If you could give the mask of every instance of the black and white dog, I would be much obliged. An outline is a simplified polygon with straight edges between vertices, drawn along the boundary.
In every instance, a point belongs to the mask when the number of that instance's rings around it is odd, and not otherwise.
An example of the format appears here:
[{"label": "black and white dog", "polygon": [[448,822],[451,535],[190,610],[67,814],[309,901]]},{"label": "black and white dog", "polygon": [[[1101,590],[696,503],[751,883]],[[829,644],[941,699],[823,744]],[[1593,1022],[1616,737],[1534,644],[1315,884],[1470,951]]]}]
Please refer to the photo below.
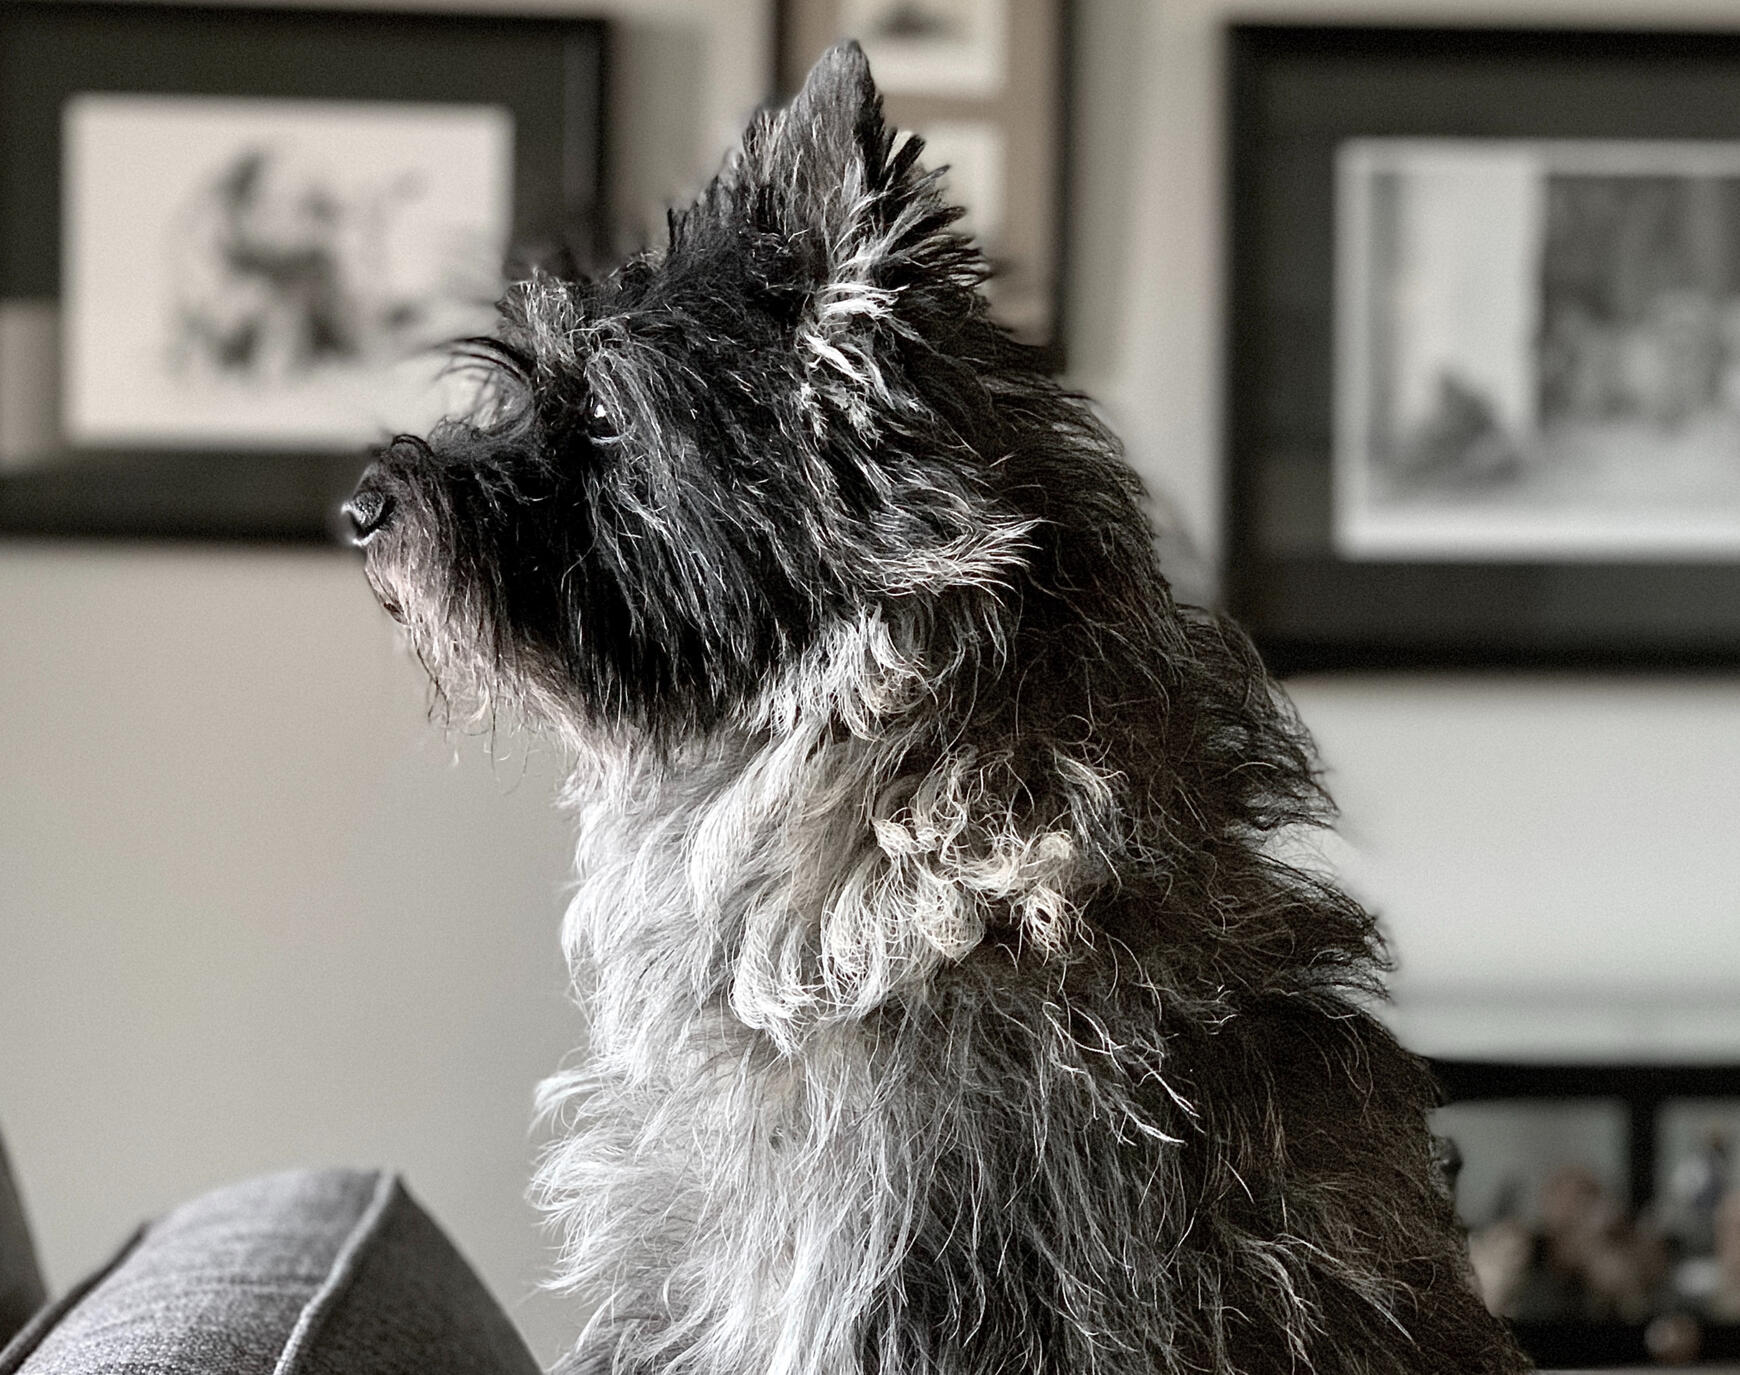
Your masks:
[{"label": "black and white dog", "polygon": [[672,224],[669,243],[596,282],[533,278],[509,294],[498,337],[467,346],[491,380],[480,412],[384,449],[349,505],[372,583],[451,701],[541,722],[571,747],[581,873],[563,933],[592,1029],[582,1063],[545,1088],[562,1130],[539,1184],[565,1235],[564,1281],[602,1303],[567,1369],[712,1375],[1513,1372],[1526,1365],[1476,1296],[1429,1132],[1430,1076],[1368,1013],[1384,966],[1372,919],[1334,885],[1285,863],[1278,841],[1326,816],[1307,737],[1237,629],[1174,601],[1156,563],[1136,479],[1083,400],[1061,389],[985,314],[983,263],[909,141],[895,145],[861,52],[847,44],[825,56],[790,109],[758,117],[726,171]]}]

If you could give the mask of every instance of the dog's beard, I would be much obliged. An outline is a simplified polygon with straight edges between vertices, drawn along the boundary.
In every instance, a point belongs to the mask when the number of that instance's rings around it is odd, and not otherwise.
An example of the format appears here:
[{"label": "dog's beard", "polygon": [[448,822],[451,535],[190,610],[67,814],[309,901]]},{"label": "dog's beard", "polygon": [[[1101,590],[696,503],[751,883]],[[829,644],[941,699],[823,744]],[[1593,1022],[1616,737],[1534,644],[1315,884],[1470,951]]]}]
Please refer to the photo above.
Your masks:
[{"label": "dog's beard", "polygon": [[391,515],[365,542],[365,569],[371,587],[385,610],[401,625],[407,642],[424,666],[443,712],[451,724],[492,718],[506,708],[523,717],[533,697],[526,642],[509,632],[500,588],[485,572],[502,551],[464,516],[466,501],[456,485],[465,475],[438,470],[426,444],[402,439],[372,465],[364,485]]}]

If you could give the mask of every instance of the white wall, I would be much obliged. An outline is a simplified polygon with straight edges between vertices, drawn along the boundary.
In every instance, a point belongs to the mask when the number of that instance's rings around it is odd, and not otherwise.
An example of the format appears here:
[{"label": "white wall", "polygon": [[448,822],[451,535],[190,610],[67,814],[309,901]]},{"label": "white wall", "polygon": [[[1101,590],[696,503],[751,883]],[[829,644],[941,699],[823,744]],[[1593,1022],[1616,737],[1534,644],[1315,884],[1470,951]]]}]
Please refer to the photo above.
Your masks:
[{"label": "white wall", "polygon": [[1740,809],[1740,691],[1729,677],[1658,680],[1543,675],[1528,677],[1319,678],[1294,684],[1294,697],[1317,735],[1343,815],[1350,883],[1385,917],[1401,965],[1395,983],[1399,1029],[1419,1049],[1467,1055],[1740,1059],[1740,877],[1734,836]]}]

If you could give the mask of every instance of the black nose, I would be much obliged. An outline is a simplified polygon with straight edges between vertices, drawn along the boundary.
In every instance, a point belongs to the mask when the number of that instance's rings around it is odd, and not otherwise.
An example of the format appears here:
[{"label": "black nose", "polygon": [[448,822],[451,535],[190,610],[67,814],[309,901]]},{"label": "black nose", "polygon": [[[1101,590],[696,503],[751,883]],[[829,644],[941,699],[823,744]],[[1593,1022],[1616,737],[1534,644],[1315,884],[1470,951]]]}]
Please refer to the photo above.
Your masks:
[{"label": "black nose", "polygon": [[365,486],[358,489],[341,509],[352,521],[354,542],[359,545],[366,544],[372,536],[386,524],[393,511],[393,502],[390,496],[377,489]]}]

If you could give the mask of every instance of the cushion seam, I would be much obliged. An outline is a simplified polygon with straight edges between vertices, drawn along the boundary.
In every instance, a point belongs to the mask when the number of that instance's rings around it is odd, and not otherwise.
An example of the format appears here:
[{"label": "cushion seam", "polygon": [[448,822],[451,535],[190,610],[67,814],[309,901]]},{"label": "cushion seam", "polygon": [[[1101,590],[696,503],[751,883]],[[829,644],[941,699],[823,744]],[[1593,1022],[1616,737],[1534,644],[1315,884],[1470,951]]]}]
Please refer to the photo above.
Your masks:
[{"label": "cushion seam", "polygon": [[273,1369],[273,1375],[297,1375],[323,1324],[348,1288],[363,1260],[368,1244],[377,1232],[399,1189],[397,1177],[382,1171],[378,1176],[373,1196],[336,1254],[326,1277],[303,1308]]}]

